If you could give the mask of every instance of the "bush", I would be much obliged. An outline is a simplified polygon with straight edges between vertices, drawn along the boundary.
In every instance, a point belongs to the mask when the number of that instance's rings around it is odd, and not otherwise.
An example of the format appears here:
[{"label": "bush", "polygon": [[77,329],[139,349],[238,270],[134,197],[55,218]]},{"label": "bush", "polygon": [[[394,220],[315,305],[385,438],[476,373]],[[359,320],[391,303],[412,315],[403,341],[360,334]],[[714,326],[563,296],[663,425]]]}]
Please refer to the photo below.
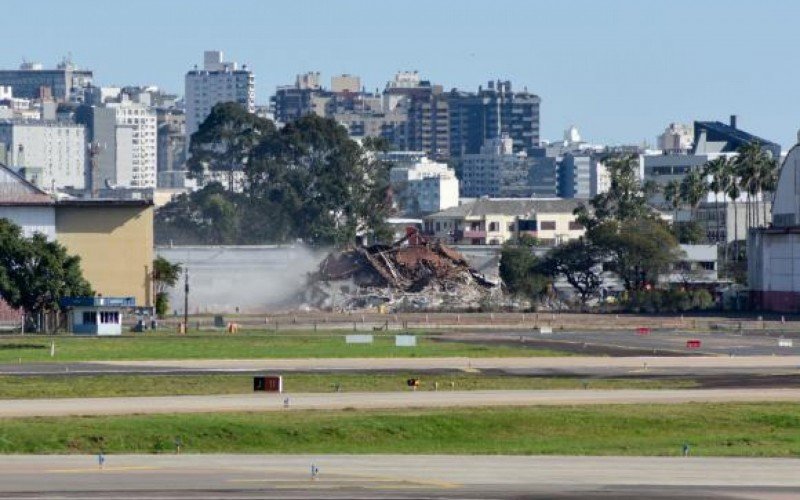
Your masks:
[{"label": "bush", "polygon": [[163,317],[168,314],[169,310],[169,298],[167,292],[163,292],[156,294],[155,305],[156,313],[159,317]]}]

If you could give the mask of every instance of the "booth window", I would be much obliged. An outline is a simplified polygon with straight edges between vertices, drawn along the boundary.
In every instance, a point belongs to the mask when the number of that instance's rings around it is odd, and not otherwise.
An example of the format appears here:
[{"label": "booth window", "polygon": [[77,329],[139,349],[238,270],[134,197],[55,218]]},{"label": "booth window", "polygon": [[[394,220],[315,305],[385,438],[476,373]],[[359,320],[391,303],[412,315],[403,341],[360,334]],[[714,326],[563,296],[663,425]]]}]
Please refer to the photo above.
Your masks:
[{"label": "booth window", "polygon": [[101,323],[106,324],[112,323],[113,324],[118,323],[119,316],[119,312],[113,311],[105,311],[100,313],[101,317]]},{"label": "booth window", "polygon": [[93,311],[87,311],[83,312],[83,324],[97,324],[97,313]]}]

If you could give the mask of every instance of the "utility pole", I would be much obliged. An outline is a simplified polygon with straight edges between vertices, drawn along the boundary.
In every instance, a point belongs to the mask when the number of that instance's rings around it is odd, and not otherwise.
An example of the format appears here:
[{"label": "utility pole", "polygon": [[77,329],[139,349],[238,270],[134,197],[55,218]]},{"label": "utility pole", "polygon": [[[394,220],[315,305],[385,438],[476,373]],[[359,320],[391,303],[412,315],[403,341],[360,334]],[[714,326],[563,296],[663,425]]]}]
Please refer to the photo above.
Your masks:
[{"label": "utility pole", "polygon": [[184,301],[184,333],[188,335],[188,319],[189,289],[189,278],[188,267],[185,268]]}]

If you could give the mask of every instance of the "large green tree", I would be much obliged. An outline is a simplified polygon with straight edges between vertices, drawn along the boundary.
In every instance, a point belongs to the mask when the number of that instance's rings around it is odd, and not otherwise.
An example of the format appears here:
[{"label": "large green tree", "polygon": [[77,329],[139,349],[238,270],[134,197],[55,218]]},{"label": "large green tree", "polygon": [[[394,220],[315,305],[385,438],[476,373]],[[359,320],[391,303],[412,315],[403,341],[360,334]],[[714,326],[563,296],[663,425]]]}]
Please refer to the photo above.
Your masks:
[{"label": "large green tree", "polygon": [[554,277],[563,277],[574,289],[580,298],[581,304],[585,306],[588,300],[595,296],[603,283],[602,274],[602,265],[605,259],[605,253],[601,248],[584,238],[569,241],[551,250],[540,263],[539,268],[547,275]]},{"label": "large green tree", "polygon": [[93,292],[90,285],[82,276],[79,257],[69,255],[64,247],[56,242],[47,240],[45,236],[38,233],[29,238],[24,237],[20,227],[0,217],[0,297],[12,307],[21,309],[25,312],[29,322],[39,329],[45,327],[45,323],[41,321],[44,313],[59,310],[59,300],[65,297],[84,296],[92,296]]},{"label": "large green tree", "polygon": [[233,102],[228,102],[215,105],[206,119],[200,124],[199,128],[191,137],[189,151],[190,155],[187,165],[191,174],[201,181],[207,171],[224,173],[228,180],[228,189],[232,191],[236,189],[235,176],[237,172],[242,173],[253,149],[264,137],[275,133],[275,125],[270,121],[250,113],[240,104]]},{"label": "large green tree", "polygon": [[388,167],[385,163],[377,160],[374,151],[381,146],[370,141],[363,146],[350,139],[346,129],[333,120],[310,114],[280,129],[278,133],[264,139],[253,152],[246,168],[247,196],[258,212],[271,215],[267,218],[250,220],[252,231],[279,241],[298,238],[315,245],[340,244],[353,241],[355,235],[371,231],[384,234],[384,222],[390,210]]},{"label": "large green tree", "polygon": [[628,291],[641,290],[656,286],[660,275],[668,271],[672,265],[679,259],[681,252],[676,239],[665,222],[651,217],[642,217],[620,221],[606,221],[594,227],[588,235],[591,242],[599,247],[607,255],[606,267],[619,276]]},{"label": "large green tree", "polygon": [[243,195],[226,191],[221,184],[214,182],[193,193],[181,195],[157,211],[155,219],[155,236],[157,242],[165,244],[242,244],[254,242],[240,234],[243,200]]},{"label": "large green tree", "polygon": [[514,295],[520,296],[535,300],[545,292],[548,280],[541,272],[539,268],[540,261],[533,253],[532,246],[522,242],[509,242],[502,247],[499,270],[501,278],[508,292]]}]

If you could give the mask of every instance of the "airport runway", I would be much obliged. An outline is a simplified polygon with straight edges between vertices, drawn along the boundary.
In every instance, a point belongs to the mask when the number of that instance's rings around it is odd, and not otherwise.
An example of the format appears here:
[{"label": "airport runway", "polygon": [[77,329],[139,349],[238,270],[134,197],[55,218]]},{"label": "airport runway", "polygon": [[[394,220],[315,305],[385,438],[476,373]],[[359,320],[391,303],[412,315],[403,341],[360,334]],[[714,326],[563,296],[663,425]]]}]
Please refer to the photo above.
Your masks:
[{"label": "airport runway", "polygon": [[[220,498],[518,498],[709,498],[796,498],[800,493],[800,459],[645,457],[481,456],[395,455],[107,455],[103,471],[99,469],[96,456],[66,456],[0,456],[0,498],[37,498],[156,499],[190,498],[197,500]],[[318,466],[319,474],[315,480],[311,480],[311,464]]]},{"label": "airport runway", "polygon": [[[635,404],[721,403],[730,402],[783,402],[800,403],[800,389],[747,389],[603,390],[507,390],[481,391],[437,391],[313,393],[284,394],[270,393],[231,395],[144,397],[29,399],[3,400],[0,406],[0,418],[103,415],[226,412],[252,412],[309,410],[428,408],[561,405]],[[290,402],[286,408],[286,397]]]},{"label": "airport runway", "polygon": [[590,376],[607,377],[630,376],[676,376],[741,374],[762,375],[800,375],[800,356],[703,356],[681,357],[640,356],[622,357],[592,356],[570,356],[572,357],[446,358],[350,358],[204,360],[104,361],[91,362],[0,364],[0,375],[54,375],[61,376],[117,374],[188,374],[230,373],[253,374],[261,373],[401,371],[410,372],[461,371],[498,371],[513,374],[543,376]]}]

